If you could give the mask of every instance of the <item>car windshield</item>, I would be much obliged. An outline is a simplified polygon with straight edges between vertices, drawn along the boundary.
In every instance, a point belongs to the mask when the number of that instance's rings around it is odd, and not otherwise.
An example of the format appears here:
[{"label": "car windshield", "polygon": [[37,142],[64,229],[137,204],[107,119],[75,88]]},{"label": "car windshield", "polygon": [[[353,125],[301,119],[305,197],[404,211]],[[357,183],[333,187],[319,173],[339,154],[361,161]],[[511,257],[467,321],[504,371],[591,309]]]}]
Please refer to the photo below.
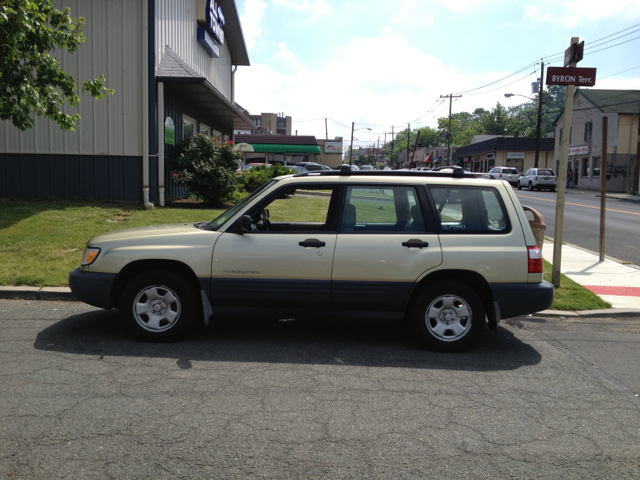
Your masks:
[{"label": "car windshield", "polygon": [[272,185],[278,181],[276,178],[256,190],[218,217],[207,224],[204,228],[205,230],[216,231],[238,212],[240,210],[253,198],[272,186]]}]

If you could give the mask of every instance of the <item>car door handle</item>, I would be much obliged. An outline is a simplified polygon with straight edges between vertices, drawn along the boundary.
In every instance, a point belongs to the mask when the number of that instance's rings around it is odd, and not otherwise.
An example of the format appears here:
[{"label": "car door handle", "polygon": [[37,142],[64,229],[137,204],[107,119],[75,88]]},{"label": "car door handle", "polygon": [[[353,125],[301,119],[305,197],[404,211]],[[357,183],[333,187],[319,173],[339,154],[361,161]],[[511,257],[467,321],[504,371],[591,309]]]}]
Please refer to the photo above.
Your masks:
[{"label": "car door handle", "polygon": [[410,248],[424,248],[429,246],[428,242],[424,242],[420,240],[410,240],[402,243],[402,246]]},{"label": "car door handle", "polygon": [[299,242],[299,245],[303,247],[313,247],[317,248],[326,246],[326,244],[324,241],[320,241],[316,239],[307,239],[307,240]]}]

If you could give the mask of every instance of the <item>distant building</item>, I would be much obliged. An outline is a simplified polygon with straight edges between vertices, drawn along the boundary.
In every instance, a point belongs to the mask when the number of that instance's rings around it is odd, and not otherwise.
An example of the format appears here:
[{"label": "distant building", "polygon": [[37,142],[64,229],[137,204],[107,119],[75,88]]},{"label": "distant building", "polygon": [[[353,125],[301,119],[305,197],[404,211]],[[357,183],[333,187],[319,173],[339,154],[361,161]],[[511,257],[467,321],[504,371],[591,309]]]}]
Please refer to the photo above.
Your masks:
[{"label": "distant building", "polygon": [[316,162],[320,159],[322,152],[315,136],[256,135],[237,134],[235,137],[236,146],[243,152],[243,160],[245,164],[250,163],[281,163],[289,165],[294,165],[299,162]]},{"label": "distant building", "polygon": [[[637,156],[638,134],[638,120],[640,112],[640,90],[611,90],[579,89],[575,92],[569,143],[568,167],[572,172],[572,185],[587,189],[600,190],[601,186],[602,160],[602,143],[596,144],[594,134],[598,128],[602,131],[602,123],[598,115],[605,112],[617,114],[618,120],[616,124],[609,127],[609,132],[616,132],[617,146],[613,146],[613,139],[609,140],[606,158],[606,191],[625,192],[638,189],[638,163]],[[563,135],[564,113],[561,113],[554,122],[556,137],[554,149],[554,160],[557,170],[561,154],[561,143]]]},{"label": "distant building", "polygon": [[256,128],[250,129],[236,130],[235,134],[266,135],[292,135],[292,116],[284,116],[284,114],[266,113],[262,113],[259,115],[249,115],[249,116]]},{"label": "distant building", "polygon": [[[486,140],[458,147],[453,155],[453,165],[458,165],[471,172],[487,172],[495,166],[504,166],[516,168],[521,173],[534,166],[536,138],[528,137],[510,137],[494,136]],[[553,160],[554,138],[540,138],[540,149],[538,166],[542,168],[556,168]]]}]

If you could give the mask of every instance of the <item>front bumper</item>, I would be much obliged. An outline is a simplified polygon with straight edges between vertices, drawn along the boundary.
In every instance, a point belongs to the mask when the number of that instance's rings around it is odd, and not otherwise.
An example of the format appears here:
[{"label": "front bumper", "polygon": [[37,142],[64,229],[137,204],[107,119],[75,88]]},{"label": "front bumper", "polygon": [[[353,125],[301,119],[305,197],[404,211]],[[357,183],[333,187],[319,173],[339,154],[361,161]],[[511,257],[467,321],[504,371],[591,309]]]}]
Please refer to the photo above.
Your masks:
[{"label": "front bumper", "polygon": [[107,309],[114,308],[111,304],[111,292],[113,283],[117,274],[82,271],[79,267],[70,272],[69,278],[69,284],[74,297],[78,300],[97,307]]},{"label": "front bumper", "polygon": [[546,281],[540,283],[504,283],[506,284],[496,283],[490,284],[494,300],[499,305],[501,318],[509,318],[517,316],[535,313],[546,309],[550,307],[554,298],[554,285]]}]

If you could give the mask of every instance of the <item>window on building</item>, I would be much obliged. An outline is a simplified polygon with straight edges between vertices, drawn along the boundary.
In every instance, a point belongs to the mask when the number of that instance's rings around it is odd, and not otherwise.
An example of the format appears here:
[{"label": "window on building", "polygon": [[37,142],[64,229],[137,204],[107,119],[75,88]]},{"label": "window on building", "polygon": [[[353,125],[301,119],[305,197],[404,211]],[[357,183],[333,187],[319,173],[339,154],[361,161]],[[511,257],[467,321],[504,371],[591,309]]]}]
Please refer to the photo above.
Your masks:
[{"label": "window on building", "polygon": [[558,141],[558,145],[561,145],[562,141],[562,136],[563,130],[561,127],[559,130]]},{"label": "window on building", "polygon": [[581,177],[588,178],[590,173],[589,164],[589,160],[588,158],[584,158],[581,163]]},{"label": "window on building", "polygon": [[286,120],[287,119],[278,117],[277,122],[277,133],[283,135],[287,134],[286,133]]},{"label": "window on building", "polygon": [[196,120],[186,115],[183,115],[183,138],[187,138],[194,135],[196,131]]},{"label": "window on building", "polygon": [[209,137],[211,137],[211,129],[210,127],[206,125],[201,123],[200,126],[200,133],[204,134]]},{"label": "window on building", "polygon": [[212,132],[212,138],[221,139],[222,137],[222,133],[214,129]]},{"label": "window on building", "polygon": [[600,176],[601,168],[601,157],[594,157],[593,160],[593,177],[598,177]]},{"label": "window on building", "polygon": [[592,133],[593,123],[591,122],[587,122],[589,123],[585,123],[584,132],[584,141],[591,141],[592,139]]}]

